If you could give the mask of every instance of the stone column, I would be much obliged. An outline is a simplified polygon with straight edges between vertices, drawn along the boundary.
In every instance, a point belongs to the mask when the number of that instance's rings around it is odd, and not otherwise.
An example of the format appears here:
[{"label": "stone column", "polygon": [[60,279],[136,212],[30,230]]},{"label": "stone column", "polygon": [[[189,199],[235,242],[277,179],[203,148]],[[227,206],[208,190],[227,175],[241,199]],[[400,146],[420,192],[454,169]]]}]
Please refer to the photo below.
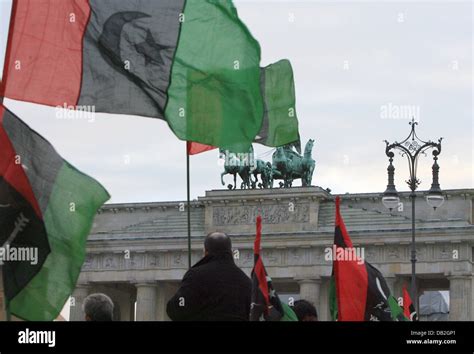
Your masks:
[{"label": "stone column", "polygon": [[75,289],[70,300],[70,316],[69,321],[85,321],[85,315],[83,311],[83,306],[84,300],[90,293],[91,287],[87,284],[77,284]]},{"label": "stone column", "polygon": [[311,278],[297,279],[298,283],[300,287],[300,298],[308,301],[312,303],[316,308],[319,314],[320,308],[320,293],[321,277],[314,277],[316,278]]},{"label": "stone column", "polygon": [[156,312],[157,306],[157,297],[158,283],[136,283],[137,294],[136,317],[136,321],[153,321],[157,319]]},{"label": "stone column", "polygon": [[166,312],[167,299],[166,298],[165,289],[166,283],[162,281],[161,280],[158,284],[156,312],[156,320],[160,321],[164,321],[168,320],[168,318]]},{"label": "stone column", "polygon": [[319,308],[317,308],[318,316],[318,320],[321,321],[332,321],[329,309],[329,292],[330,278],[323,278],[321,284],[320,291]]},{"label": "stone column", "polygon": [[472,275],[462,274],[464,275],[453,275],[448,278],[450,282],[450,306],[449,321],[472,321],[473,319],[472,308],[473,304]]},{"label": "stone column", "polygon": [[[119,321],[133,321],[134,315],[134,298],[128,289],[124,287],[124,288],[119,290],[115,292],[113,299],[114,303],[119,306],[120,312],[120,316]],[[133,307],[132,304],[132,298],[133,300]]]}]

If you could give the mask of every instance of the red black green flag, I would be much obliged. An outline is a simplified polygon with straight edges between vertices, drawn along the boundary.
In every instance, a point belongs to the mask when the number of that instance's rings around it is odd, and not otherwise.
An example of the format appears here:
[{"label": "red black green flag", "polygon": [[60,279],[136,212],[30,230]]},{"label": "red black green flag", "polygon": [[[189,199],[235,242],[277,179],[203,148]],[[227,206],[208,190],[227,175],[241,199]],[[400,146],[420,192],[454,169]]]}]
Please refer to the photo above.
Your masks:
[{"label": "red black green flag", "polygon": [[334,242],[335,247],[335,251],[333,255],[333,284],[331,293],[332,299],[331,311],[334,319],[341,321],[393,321],[389,303],[390,291],[382,274],[374,267],[363,259],[351,257],[344,258],[335,255],[355,254],[352,242],[346,229],[344,222],[340,213],[340,198],[336,197],[335,233]]},{"label": "red black green flag", "polygon": [[14,250],[30,257],[14,260],[6,256],[3,266],[4,291],[11,313],[20,318],[28,320],[52,320],[56,318],[75,287],[85,256],[85,244],[98,208],[110,198],[107,191],[96,181],[80,172],[59,156],[52,146],[5,107],[0,104],[0,243],[4,248],[3,255]]},{"label": "red black green flag", "polygon": [[164,119],[180,140],[193,141],[238,152],[246,152],[256,136],[263,145],[278,146],[298,140],[298,125],[295,109],[295,97],[292,67],[286,59],[264,68],[260,68],[261,49],[259,44],[239,17],[232,0],[143,0],[127,1],[105,0],[22,0],[13,2],[4,74],[4,87],[0,89],[0,96],[47,105],[81,109],[93,108],[95,112],[123,114]]},{"label": "red black green flag", "polygon": [[409,294],[409,293],[406,288],[406,284],[403,287],[403,310],[405,317],[411,321],[418,321],[418,317],[416,311],[416,310]]},{"label": "red black green flag", "polygon": [[260,255],[261,233],[261,216],[257,216],[256,225],[256,236],[254,244],[254,267],[251,274],[252,282],[251,308],[250,317],[250,321],[280,321],[284,315],[284,310],[279,298],[273,287],[271,278],[267,273]]}]

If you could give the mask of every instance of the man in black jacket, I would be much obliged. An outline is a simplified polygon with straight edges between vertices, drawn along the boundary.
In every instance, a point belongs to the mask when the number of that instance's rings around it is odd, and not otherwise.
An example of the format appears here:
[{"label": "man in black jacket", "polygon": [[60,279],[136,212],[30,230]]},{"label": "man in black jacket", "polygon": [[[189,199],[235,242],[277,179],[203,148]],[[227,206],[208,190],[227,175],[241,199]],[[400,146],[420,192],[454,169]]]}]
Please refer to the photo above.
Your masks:
[{"label": "man in black jacket", "polygon": [[230,238],[225,233],[215,232],[207,236],[204,243],[205,257],[193,266],[184,276],[180,287],[177,292],[169,301],[167,305],[167,314],[173,321],[248,321],[251,302],[251,280],[242,270],[234,264]]}]

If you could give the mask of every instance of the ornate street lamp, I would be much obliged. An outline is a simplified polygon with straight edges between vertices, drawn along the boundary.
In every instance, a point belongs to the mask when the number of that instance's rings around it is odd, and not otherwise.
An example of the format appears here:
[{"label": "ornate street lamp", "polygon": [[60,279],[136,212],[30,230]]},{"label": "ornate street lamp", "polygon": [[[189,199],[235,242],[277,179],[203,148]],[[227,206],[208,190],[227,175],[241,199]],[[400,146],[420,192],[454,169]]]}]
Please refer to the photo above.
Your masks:
[{"label": "ornate street lamp", "polygon": [[408,137],[400,143],[396,142],[391,144],[385,140],[386,146],[386,154],[389,158],[389,165],[387,169],[388,175],[388,183],[387,188],[383,195],[382,202],[387,209],[391,210],[397,208],[400,200],[394,182],[394,175],[395,169],[392,163],[394,155],[393,150],[399,150],[402,156],[406,156],[408,161],[410,178],[406,181],[411,191],[410,197],[412,204],[412,231],[411,254],[412,271],[411,278],[411,297],[418,312],[418,307],[416,283],[416,260],[415,227],[415,207],[416,191],[421,181],[416,177],[417,172],[418,160],[421,154],[426,155],[427,149],[433,149],[432,153],[434,162],[432,168],[432,172],[433,178],[431,187],[426,197],[427,203],[436,210],[443,204],[444,198],[439,183],[439,166],[437,162],[441,149],[441,138],[436,142],[422,140],[416,135],[415,128],[418,123],[413,119],[410,123],[411,127],[411,131]]}]

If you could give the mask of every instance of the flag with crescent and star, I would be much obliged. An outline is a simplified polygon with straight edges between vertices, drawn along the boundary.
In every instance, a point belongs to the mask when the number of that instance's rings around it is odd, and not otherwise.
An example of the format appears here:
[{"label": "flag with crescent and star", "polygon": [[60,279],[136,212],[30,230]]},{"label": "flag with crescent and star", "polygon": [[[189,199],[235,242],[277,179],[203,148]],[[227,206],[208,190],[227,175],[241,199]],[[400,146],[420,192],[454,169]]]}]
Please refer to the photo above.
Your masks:
[{"label": "flag with crescent and star", "polygon": [[93,110],[99,112],[157,118],[165,121],[179,139],[223,148],[231,151],[246,152],[253,140],[269,146],[278,146],[298,141],[298,124],[295,109],[295,94],[292,67],[287,59],[260,69],[261,47],[240,19],[232,0],[145,0],[127,1],[105,0],[14,0],[13,4],[3,79],[0,95],[7,98],[72,109]]}]

